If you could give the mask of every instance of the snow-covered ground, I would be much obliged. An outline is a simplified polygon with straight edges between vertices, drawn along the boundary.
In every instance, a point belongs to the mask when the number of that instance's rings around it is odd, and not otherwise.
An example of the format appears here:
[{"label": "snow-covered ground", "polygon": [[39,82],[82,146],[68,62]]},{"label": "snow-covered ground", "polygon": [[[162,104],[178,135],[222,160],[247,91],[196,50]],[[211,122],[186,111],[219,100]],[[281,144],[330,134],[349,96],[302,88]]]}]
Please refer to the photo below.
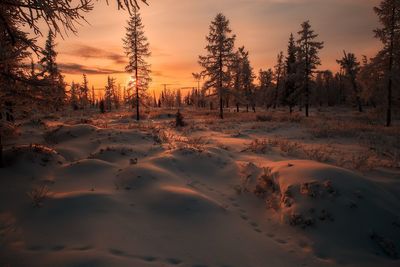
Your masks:
[{"label": "snow-covered ground", "polygon": [[151,111],[144,120],[137,124],[129,112],[116,112],[104,115],[95,114],[83,116],[81,112],[66,116],[38,116],[33,120],[18,121],[18,132],[6,140],[5,151],[6,167],[0,170],[0,266],[177,266],[202,267],[327,266],[400,266],[400,213],[399,126],[389,129],[369,124],[368,116],[340,110],[319,112],[307,119],[299,114],[288,115],[285,110],[258,114],[227,112],[225,121],[221,121],[210,111],[196,111],[185,109],[183,114],[188,125],[180,130],[174,127],[174,111],[164,110]]}]

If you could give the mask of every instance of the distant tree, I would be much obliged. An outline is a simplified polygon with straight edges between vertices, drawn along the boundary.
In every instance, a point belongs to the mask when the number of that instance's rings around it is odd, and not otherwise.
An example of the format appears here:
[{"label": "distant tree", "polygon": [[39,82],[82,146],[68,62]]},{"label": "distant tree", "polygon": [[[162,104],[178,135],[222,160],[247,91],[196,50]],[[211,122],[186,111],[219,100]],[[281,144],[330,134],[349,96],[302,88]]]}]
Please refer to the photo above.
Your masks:
[{"label": "distant tree", "polygon": [[180,89],[179,88],[176,92],[175,96],[176,100],[175,103],[176,101],[176,105],[179,109],[181,107],[182,103],[182,97]]},{"label": "distant tree", "polygon": [[259,92],[261,96],[260,98],[261,98],[262,105],[264,105],[267,109],[273,104],[274,100],[273,96],[271,94],[271,90],[273,85],[273,81],[274,77],[272,69],[264,70],[260,69],[258,78],[259,80]]},{"label": "distant tree", "polygon": [[282,50],[278,55],[277,58],[277,63],[275,66],[275,90],[274,105],[273,107],[275,110],[278,104],[279,96],[279,92],[281,85],[281,81],[283,80],[285,72],[284,57]]},{"label": "distant tree", "polygon": [[102,98],[99,103],[100,114],[101,113],[105,113],[105,102]]},{"label": "distant tree", "polygon": [[319,36],[311,28],[309,21],[306,21],[301,24],[302,29],[298,33],[300,38],[297,40],[298,46],[298,51],[297,55],[298,59],[299,69],[298,69],[303,77],[302,82],[302,90],[304,94],[305,106],[305,113],[308,118],[309,114],[310,90],[310,82],[314,72],[317,66],[321,64],[320,59],[318,55],[319,51],[323,48],[323,42],[319,42],[314,40]]},{"label": "distant tree", "polygon": [[48,86],[41,88],[45,90],[43,93],[43,98],[48,100],[46,101],[56,109],[64,104],[66,97],[65,88],[65,84],[63,78],[56,62],[57,54],[55,49],[56,45],[54,39],[54,34],[50,31],[45,44],[45,48],[41,51],[42,57],[39,62],[39,64],[41,71],[40,75],[44,79],[48,81]]},{"label": "distant tree", "polygon": [[204,85],[204,90],[213,89],[219,100],[220,119],[223,119],[223,98],[229,84],[230,78],[229,67],[234,57],[234,51],[233,53],[235,37],[236,36],[231,34],[231,30],[229,26],[229,21],[223,14],[219,13],[211,23],[210,27],[210,31],[206,39],[208,43],[206,47],[207,55],[203,56],[199,56],[199,63],[203,70],[200,75],[207,78]]},{"label": "distant tree", "polygon": [[387,127],[391,126],[392,120],[393,85],[397,81],[398,82],[400,74],[400,1],[396,0],[383,0],[378,6],[374,8],[375,12],[377,15],[382,26],[375,30],[376,37],[382,41],[384,47],[377,56],[382,58],[381,60],[386,62],[384,71],[387,78],[387,92],[386,115],[386,125]]},{"label": "distant tree", "polygon": [[379,55],[369,59],[365,56],[363,57],[362,64],[360,68],[359,78],[360,84],[362,88],[362,99],[366,102],[370,104],[374,107],[377,107],[378,104],[382,102],[380,101],[385,98],[385,82],[385,70],[387,65],[386,62],[381,60],[382,59]]},{"label": "distant tree", "polygon": [[114,99],[116,88],[115,82],[115,78],[108,76],[107,80],[107,84],[105,87],[104,102],[105,106],[105,110],[110,111],[112,110],[112,104]]},{"label": "distant tree", "polygon": [[123,40],[125,52],[129,59],[129,63],[126,67],[126,71],[132,75],[133,81],[129,85],[130,87],[134,87],[135,91],[136,109],[136,120],[140,120],[140,102],[141,96],[145,94],[151,80],[150,75],[150,66],[146,60],[150,55],[149,44],[146,37],[144,33],[144,26],[142,22],[140,14],[136,8],[134,8],[126,29],[126,34]]},{"label": "distant tree", "polygon": [[83,81],[80,88],[80,103],[81,107],[85,109],[89,103],[89,91],[88,80],[86,74],[83,74]]},{"label": "distant tree", "polygon": [[357,77],[360,71],[360,63],[357,59],[355,55],[352,53],[346,53],[344,50],[344,55],[342,59],[338,60],[337,61],[337,62],[345,72],[345,75],[348,79],[352,87],[353,91],[355,95],[356,101],[358,107],[358,111],[361,112],[363,111],[362,107],[361,96],[361,91],[357,81]]},{"label": "distant tree", "polygon": [[78,104],[79,86],[80,88],[79,84],[75,84],[75,83],[73,80],[70,86],[70,103],[73,110],[77,110],[78,108]]},{"label": "distant tree", "polygon": [[94,85],[92,85],[91,94],[91,101],[92,107],[95,107],[96,97]]},{"label": "distant tree", "polygon": [[289,107],[290,114],[291,113],[296,102],[297,102],[296,97],[296,83],[298,75],[297,53],[297,49],[294,38],[293,34],[291,34],[289,40],[287,51],[287,55],[285,64],[286,74],[284,88],[285,86],[283,99],[283,103]]}]

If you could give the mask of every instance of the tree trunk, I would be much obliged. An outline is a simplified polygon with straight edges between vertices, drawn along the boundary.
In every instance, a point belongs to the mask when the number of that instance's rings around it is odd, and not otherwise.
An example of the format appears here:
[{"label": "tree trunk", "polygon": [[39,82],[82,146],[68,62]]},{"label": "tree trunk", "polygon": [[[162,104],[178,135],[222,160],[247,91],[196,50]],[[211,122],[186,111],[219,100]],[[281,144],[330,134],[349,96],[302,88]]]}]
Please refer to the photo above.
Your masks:
[{"label": "tree trunk", "polygon": [[223,119],[223,99],[221,94],[220,99],[220,118]]},{"label": "tree trunk", "polygon": [[239,112],[239,104],[237,102],[236,106],[236,110],[238,114]]},{"label": "tree trunk", "polygon": [[309,117],[309,89],[308,78],[308,74],[306,79],[305,96],[305,113],[306,117]]},{"label": "tree trunk", "polygon": [[4,167],[3,156],[3,151],[2,138],[2,134],[0,129],[0,168],[3,168]]},{"label": "tree trunk", "polygon": [[246,104],[246,112],[249,112],[249,106],[250,105]]},{"label": "tree trunk", "polygon": [[387,107],[386,122],[386,126],[389,127],[391,126],[392,114],[391,110],[392,102],[392,81],[393,61],[394,40],[395,16],[395,5],[393,2],[391,28],[390,37],[389,58],[389,67],[388,72],[389,70],[389,74],[388,89],[387,87],[388,92]]}]

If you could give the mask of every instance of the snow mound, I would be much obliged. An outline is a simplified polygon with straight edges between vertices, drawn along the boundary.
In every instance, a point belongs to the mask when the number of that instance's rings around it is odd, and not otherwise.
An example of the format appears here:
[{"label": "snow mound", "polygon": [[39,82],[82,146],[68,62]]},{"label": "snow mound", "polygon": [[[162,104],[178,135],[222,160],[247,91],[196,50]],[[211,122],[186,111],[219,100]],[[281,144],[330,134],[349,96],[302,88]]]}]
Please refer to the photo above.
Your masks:
[{"label": "snow mound", "polygon": [[[348,170],[312,161],[300,160],[274,162],[263,169],[256,182],[247,183],[247,189],[264,200],[268,209],[275,210],[278,218],[284,223],[305,231],[313,240],[315,250],[322,255],[331,254],[341,255],[353,253],[363,253],[367,251],[374,254],[383,255],[397,259],[400,246],[400,232],[397,224],[400,217],[400,205],[397,197],[383,189],[379,184]],[[255,169],[249,165],[246,170]]]},{"label": "snow mound", "polygon": [[191,217],[196,215],[205,216],[210,213],[217,212],[223,212],[224,210],[222,206],[215,200],[201,193],[185,187],[166,185],[168,186],[161,186],[157,192],[153,193],[150,197],[149,208],[155,212],[166,216],[185,217]]},{"label": "snow mound", "polygon": [[62,125],[53,130],[50,131],[45,134],[45,140],[50,143],[54,143],[55,144],[64,142],[75,139],[79,137],[80,138],[85,137],[94,133],[98,128],[94,126],[86,124],[79,124],[75,125]]},{"label": "snow mound", "polygon": [[5,150],[4,154],[5,161],[7,165],[22,164],[26,163],[37,164],[44,166],[55,164],[61,164],[65,162],[65,158],[64,158],[55,150],[51,148],[44,145],[38,144],[32,144],[28,145],[21,145],[10,148]]}]

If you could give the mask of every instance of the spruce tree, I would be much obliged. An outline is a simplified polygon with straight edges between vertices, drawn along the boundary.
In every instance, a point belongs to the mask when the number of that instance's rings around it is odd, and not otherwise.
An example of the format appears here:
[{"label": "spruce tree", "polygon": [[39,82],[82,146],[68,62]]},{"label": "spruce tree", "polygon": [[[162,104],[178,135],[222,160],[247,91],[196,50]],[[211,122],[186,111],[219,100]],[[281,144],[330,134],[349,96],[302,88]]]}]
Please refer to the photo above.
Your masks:
[{"label": "spruce tree", "polygon": [[105,87],[104,102],[105,106],[105,110],[111,111],[112,109],[112,104],[114,99],[115,93],[115,78],[108,76],[107,79],[107,84]]},{"label": "spruce tree", "polygon": [[384,46],[378,55],[385,63],[384,72],[387,78],[386,126],[391,126],[392,120],[393,85],[395,81],[399,79],[400,73],[400,0],[383,0],[378,7],[374,8],[375,12],[377,15],[382,27],[375,30],[376,37],[380,39]]},{"label": "spruce tree", "polygon": [[141,97],[145,94],[151,80],[150,75],[150,66],[147,62],[146,59],[150,56],[149,45],[148,41],[144,33],[144,26],[142,22],[140,14],[136,8],[134,8],[126,29],[126,34],[123,40],[125,52],[129,59],[129,63],[126,67],[126,71],[131,75],[134,80],[130,82],[129,86],[134,88],[135,92],[136,108],[136,120],[140,120],[140,103]]},{"label": "spruce tree", "polygon": [[356,98],[356,102],[358,107],[358,111],[361,112],[363,111],[362,107],[361,96],[361,91],[357,81],[357,77],[360,71],[360,63],[357,59],[355,55],[352,53],[346,53],[344,50],[344,55],[342,59],[338,60],[337,61],[337,62],[341,67],[344,71],[346,77],[349,81],[353,89]]},{"label": "spruce tree", "polygon": [[83,82],[80,88],[80,103],[81,107],[85,109],[87,106],[89,102],[89,89],[88,82],[86,74],[83,74]]},{"label": "spruce tree", "polygon": [[94,102],[96,102],[96,98],[94,85],[92,85],[91,92],[91,103],[92,107],[95,107],[96,103]]},{"label": "spruce tree", "polygon": [[314,72],[317,66],[321,64],[320,59],[318,55],[319,51],[323,48],[323,42],[319,42],[315,40],[318,36],[311,28],[309,21],[306,21],[301,24],[302,29],[298,32],[299,36],[298,42],[298,58],[299,70],[302,76],[302,90],[304,94],[305,106],[305,114],[308,118],[309,114],[310,94],[310,82]]},{"label": "spruce tree", "polygon": [[274,105],[273,107],[275,110],[278,104],[279,94],[279,90],[281,86],[281,82],[284,76],[285,69],[284,62],[284,56],[282,50],[277,56],[277,63],[275,66],[275,90]]},{"label": "spruce tree", "polygon": [[295,91],[296,93],[296,82],[298,73],[297,70],[297,49],[294,38],[293,34],[291,34],[289,39],[287,51],[287,55],[285,65],[286,72],[285,83],[284,99],[283,100],[285,105],[287,105],[291,114],[296,101]]},{"label": "spruce tree", "polygon": [[230,77],[229,67],[231,64],[234,57],[234,51],[233,53],[235,37],[236,36],[231,34],[231,30],[229,26],[229,21],[223,14],[219,13],[211,23],[209,33],[206,39],[208,43],[205,48],[208,53],[204,56],[199,56],[199,63],[203,70],[200,75],[206,78],[204,86],[204,90],[212,89],[219,99],[219,114],[221,119],[223,119],[223,98],[229,85]]},{"label": "spruce tree", "polygon": [[262,103],[265,107],[267,109],[271,106],[271,102],[270,95],[269,93],[272,86],[273,80],[273,72],[271,69],[265,70],[260,69],[259,74],[258,81],[259,79],[259,91],[261,95],[261,101]]},{"label": "spruce tree", "polygon": [[39,62],[39,65],[41,69],[41,76],[48,81],[49,85],[43,89],[46,89],[43,93],[44,97],[50,105],[53,105],[57,109],[62,105],[63,105],[66,97],[65,88],[65,84],[63,80],[63,77],[60,72],[56,63],[57,53],[55,50],[56,45],[54,39],[54,34],[50,31],[47,38],[44,49],[41,51],[42,57]]}]

